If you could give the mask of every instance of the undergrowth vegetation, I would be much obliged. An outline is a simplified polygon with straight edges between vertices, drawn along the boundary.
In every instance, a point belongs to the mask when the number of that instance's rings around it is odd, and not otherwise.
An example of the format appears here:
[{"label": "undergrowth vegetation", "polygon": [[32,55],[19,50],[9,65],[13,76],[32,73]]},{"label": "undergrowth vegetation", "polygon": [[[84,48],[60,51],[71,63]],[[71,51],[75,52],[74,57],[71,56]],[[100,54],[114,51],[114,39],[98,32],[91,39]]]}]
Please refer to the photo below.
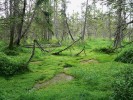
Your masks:
[{"label": "undergrowth vegetation", "polygon": [[22,54],[30,52],[25,49],[20,47],[16,48],[16,47],[11,50],[8,49],[3,42],[0,42],[1,49],[0,50],[0,75],[6,77],[12,76],[14,75],[23,73],[29,71],[28,65],[26,63],[28,59],[28,56],[27,55],[25,56]]},{"label": "undergrowth vegetation", "polygon": [[117,73],[116,79],[112,86],[113,88],[113,93],[112,98],[115,100],[133,100],[133,67],[131,66],[127,66],[123,69],[122,70],[118,75]]},{"label": "undergrowth vegetation", "polygon": [[0,75],[5,76],[10,76],[24,72],[28,70],[28,65],[26,65],[26,61],[24,60],[20,60],[12,59],[12,58],[8,56],[3,53],[0,53]]},{"label": "undergrowth vegetation", "polygon": [[121,53],[115,60],[115,61],[119,61],[125,63],[129,63],[133,64],[133,48],[128,50],[127,50]]},{"label": "undergrowth vegetation", "polygon": [[[57,56],[46,53],[43,53],[40,49],[36,48],[34,56],[28,67],[24,65],[28,60],[31,55],[32,49],[28,48],[22,48],[14,49],[14,51],[20,54],[12,55],[5,53],[4,49],[0,49],[0,75],[1,73],[0,80],[0,100],[111,100],[129,100],[124,97],[131,99],[133,94],[132,89],[132,82],[133,77],[132,64],[126,64],[119,62],[113,61],[117,56],[116,52],[110,54],[101,52],[94,51],[95,49],[100,48],[106,48],[110,45],[110,41],[100,40],[91,40],[84,42],[86,55],[82,52],[78,57],[73,55],[77,53],[82,50],[83,46],[79,43],[76,44],[71,48],[63,52]],[[35,90],[32,88],[36,85],[44,84],[52,79],[61,72],[65,74],[73,77],[73,80],[66,82],[67,81],[62,81],[56,84],[52,85],[48,85],[40,89]],[[66,47],[66,45],[64,46],[55,48],[50,48],[53,53]],[[27,67],[29,72],[22,74],[18,74],[24,72]],[[2,76],[8,76],[11,75],[13,76],[7,79]],[[54,79],[59,80],[59,77]],[[127,68],[128,65],[131,68]],[[50,81],[49,84],[53,84]],[[5,52],[10,52],[9,50]]]},{"label": "undergrowth vegetation", "polygon": [[102,48],[96,48],[94,51],[103,53],[108,54],[115,53],[116,51],[112,48],[108,47],[104,47]]}]

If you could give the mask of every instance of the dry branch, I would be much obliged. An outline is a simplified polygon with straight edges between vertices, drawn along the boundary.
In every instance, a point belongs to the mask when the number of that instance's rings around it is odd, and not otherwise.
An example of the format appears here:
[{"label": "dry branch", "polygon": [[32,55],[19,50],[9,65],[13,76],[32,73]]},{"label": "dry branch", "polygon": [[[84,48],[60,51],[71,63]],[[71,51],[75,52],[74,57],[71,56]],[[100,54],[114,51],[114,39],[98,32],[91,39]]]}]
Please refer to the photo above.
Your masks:
[{"label": "dry branch", "polygon": [[133,23],[133,20],[129,21],[131,22],[126,23],[127,25]]}]

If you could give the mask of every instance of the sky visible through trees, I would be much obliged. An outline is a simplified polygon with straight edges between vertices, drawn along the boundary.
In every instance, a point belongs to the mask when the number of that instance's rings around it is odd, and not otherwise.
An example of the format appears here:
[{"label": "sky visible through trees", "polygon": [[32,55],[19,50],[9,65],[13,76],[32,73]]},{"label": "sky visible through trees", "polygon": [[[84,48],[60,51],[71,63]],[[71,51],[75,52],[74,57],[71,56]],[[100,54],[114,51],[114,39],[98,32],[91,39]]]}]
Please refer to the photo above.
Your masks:
[{"label": "sky visible through trees", "polygon": [[[85,3],[86,2],[86,0],[68,0],[68,3],[67,3],[67,14],[70,14],[71,15],[73,12],[78,12],[79,14],[81,14],[81,5],[82,5],[82,3]],[[4,9],[4,4],[3,4],[5,0],[0,0],[0,16],[3,16],[4,15],[4,12],[2,10]],[[101,9],[102,10],[103,9],[104,12],[106,12],[107,11],[107,7],[105,5],[102,6],[101,4],[101,2],[98,2],[96,3],[97,8]],[[91,0],[88,2],[90,6],[92,4],[92,0]],[[29,1],[30,2],[30,0]],[[102,7],[103,7],[103,8]]]},{"label": "sky visible through trees", "polygon": [[[81,4],[86,2],[86,0],[69,0],[67,11],[67,13],[71,14],[74,12],[72,11],[77,12],[80,14],[81,12]],[[102,8],[103,6],[103,11],[106,12],[107,11],[107,7],[104,5],[102,6],[100,0],[99,3],[98,1],[96,5],[97,7],[98,8],[102,10]],[[88,4],[91,5],[92,4],[92,0],[89,0]]]}]

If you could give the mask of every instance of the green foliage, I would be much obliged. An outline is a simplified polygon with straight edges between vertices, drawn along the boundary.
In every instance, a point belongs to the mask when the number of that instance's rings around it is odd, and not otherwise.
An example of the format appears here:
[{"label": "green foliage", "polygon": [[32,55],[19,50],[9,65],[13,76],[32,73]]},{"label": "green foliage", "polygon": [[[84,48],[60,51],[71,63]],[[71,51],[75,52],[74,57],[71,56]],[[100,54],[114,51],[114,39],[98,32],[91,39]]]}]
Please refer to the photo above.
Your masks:
[{"label": "green foliage", "polygon": [[44,2],[48,2],[50,0],[38,0],[36,4],[36,6],[38,6],[42,4]]},{"label": "green foliage", "polygon": [[102,48],[94,49],[94,51],[101,52],[107,54],[115,53],[115,50],[112,48],[108,47],[104,47]]},{"label": "green foliage", "polygon": [[15,50],[10,50],[8,49],[4,51],[5,54],[11,56],[15,56],[20,54]]},{"label": "green foliage", "polygon": [[129,63],[133,64],[133,49],[129,49],[131,50],[127,50],[121,53],[115,60],[115,61],[119,61],[125,63]]},{"label": "green foliage", "polygon": [[62,66],[65,68],[73,67],[73,65],[68,63],[66,63]]},{"label": "green foliage", "polygon": [[[96,48],[105,47],[109,46],[109,42],[101,40],[91,40],[85,44],[86,48],[86,53],[87,55],[82,54],[78,57],[72,56],[72,54],[76,54],[78,52],[82,49],[82,43],[79,47],[79,45],[74,45],[71,51],[71,53],[69,49],[61,53],[63,54],[59,56],[49,55],[51,54],[42,53],[37,47],[36,50],[35,55],[29,65],[29,67],[32,72],[19,75],[15,75],[11,77],[6,80],[2,77],[0,77],[0,99],[3,100],[109,100],[109,98],[112,93],[113,92],[111,87],[115,77],[113,76],[120,72],[120,69],[129,64],[127,64],[115,62],[114,59],[116,56],[116,52],[111,55],[106,54],[98,52],[94,52],[93,49]],[[25,48],[17,48],[16,50],[20,54],[16,56],[7,56],[6,54],[2,53],[1,52],[0,58],[4,56],[10,61],[7,62],[13,63],[15,67],[16,65],[17,64],[21,64],[19,63],[28,61],[27,58],[29,58],[31,54],[32,50],[33,49]],[[42,84],[52,79],[56,75],[60,73],[65,73],[65,74],[73,76],[74,79],[68,82],[61,81],[57,84],[49,85],[48,86],[38,90],[34,90],[32,91],[33,88],[37,83]],[[59,51],[65,47],[64,44],[62,47],[58,47],[55,51]],[[97,61],[99,62],[97,64],[95,61],[91,63],[90,64],[89,60],[93,59]]]},{"label": "green foliage", "polygon": [[3,51],[5,49],[5,45],[6,45],[4,42],[0,41],[0,51]]},{"label": "green foliage", "polygon": [[0,75],[5,76],[11,76],[15,74],[18,74],[25,71],[26,70],[28,70],[28,66],[26,65],[24,61],[19,61],[19,62],[11,60],[11,58],[2,53],[0,53]]},{"label": "green foliage", "polygon": [[20,47],[22,46],[18,47],[14,47],[11,51],[8,47],[4,47],[2,44],[2,49],[0,49],[0,51],[5,53],[6,55],[11,56],[19,56],[20,52],[23,53],[25,53],[30,52],[24,48]]},{"label": "green foliage", "polygon": [[73,84],[66,84],[68,85],[64,84],[59,84],[56,86],[52,86],[48,88],[37,91],[39,92],[34,92],[21,95],[19,99],[20,100],[92,100],[92,98],[91,98],[89,93],[86,89],[85,91],[85,86],[84,88],[82,87],[77,86]]},{"label": "green foliage", "polygon": [[129,67],[131,67],[132,66],[124,68],[124,71],[123,69],[119,75],[117,75],[115,82],[114,81],[112,88],[113,86],[113,99],[116,100],[133,100],[133,69]]}]

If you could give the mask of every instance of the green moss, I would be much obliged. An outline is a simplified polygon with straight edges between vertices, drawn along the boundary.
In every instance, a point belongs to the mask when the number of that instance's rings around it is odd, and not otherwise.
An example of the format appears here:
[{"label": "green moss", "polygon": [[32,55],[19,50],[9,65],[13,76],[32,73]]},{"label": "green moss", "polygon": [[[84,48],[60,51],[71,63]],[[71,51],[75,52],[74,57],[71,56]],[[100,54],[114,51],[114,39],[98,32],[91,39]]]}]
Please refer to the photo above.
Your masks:
[{"label": "green moss", "polygon": [[[111,44],[110,43],[109,41],[101,40],[97,40],[93,39],[95,40],[88,40],[85,42],[86,50],[86,55],[82,52],[78,57],[72,56],[79,52],[82,48],[82,44],[77,44],[73,46],[73,48],[67,50],[61,53],[61,55],[57,56],[52,55],[44,53],[43,53],[38,49],[36,47],[35,55],[32,60],[32,61],[29,65],[30,72],[19,75],[15,75],[9,78],[8,80],[2,77],[0,77],[0,99],[5,100],[108,100],[113,93],[112,86],[111,88],[112,84],[116,78],[116,74],[117,76],[123,67],[130,64],[126,64],[119,62],[115,62],[114,59],[117,55],[116,53],[111,54],[111,55],[100,52],[94,52],[93,50],[96,48],[106,47]],[[57,84],[48,86],[39,90],[30,91],[34,86],[36,83],[41,82],[47,81],[54,77],[54,76],[58,74],[59,73],[65,73],[74,77],[73,81],[67,82],[61,82]],[[20,53],[18,54],[20,55],[12,56],[7,56],[6,54],[2,53],[0,56],[1,57],[5,56],[5,62],[11,63],[15,64],[12,66],[15,66],[20,63],[28,61],[32,51],[32,49],[22,48],[21,47],[15,50]],[[93,59],[97,61],[98,63],[84,63],[81,61],[86,60],[90,60],[88,59]],[[67,46],[62,46],[53,51],[54,52],[58,51],[62,49]],[[67,67],[66,71],[63,67]]]}]

